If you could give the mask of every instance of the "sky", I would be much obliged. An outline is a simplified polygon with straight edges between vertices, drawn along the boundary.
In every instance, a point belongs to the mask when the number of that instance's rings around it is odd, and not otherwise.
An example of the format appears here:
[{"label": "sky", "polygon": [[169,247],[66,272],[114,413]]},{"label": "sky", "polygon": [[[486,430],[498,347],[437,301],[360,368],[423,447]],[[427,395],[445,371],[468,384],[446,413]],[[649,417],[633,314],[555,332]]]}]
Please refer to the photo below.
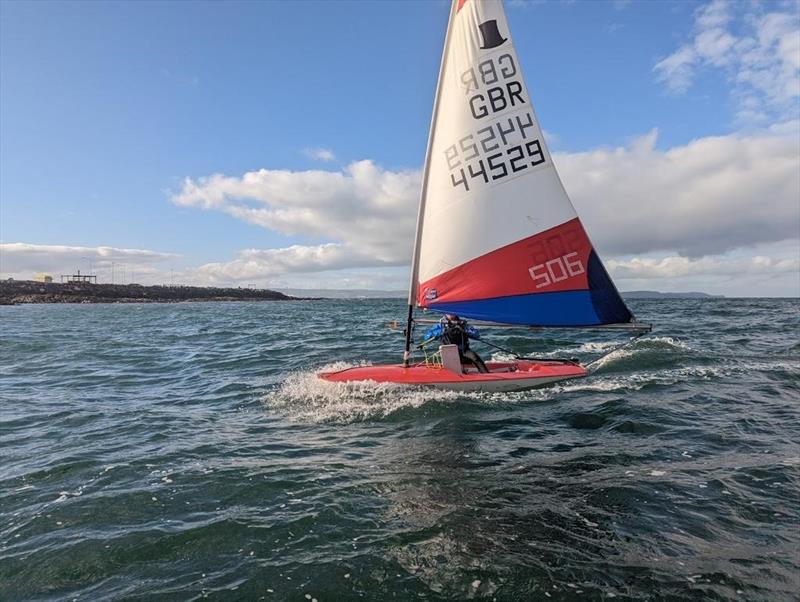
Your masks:
[{"label": "sky", "polygon": [[[0,7],[0,278],[93,271],[101,281],[299,288],[359,288],[403,291],[407,286],[422,167],[449,6],[447,1],[149,2],[1,2]],[[700,291],[731,296],[800,296],[800,15],[798,2],[507,0],[505,9],[526,82],[561,178],[595,246],[620,290]]]}]

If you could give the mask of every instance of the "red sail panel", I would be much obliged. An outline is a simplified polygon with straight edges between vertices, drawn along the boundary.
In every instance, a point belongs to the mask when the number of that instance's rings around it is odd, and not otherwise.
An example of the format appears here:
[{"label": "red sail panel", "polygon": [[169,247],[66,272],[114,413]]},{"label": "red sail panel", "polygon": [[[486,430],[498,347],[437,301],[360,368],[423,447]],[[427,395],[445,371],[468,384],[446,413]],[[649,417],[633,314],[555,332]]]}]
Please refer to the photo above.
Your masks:
[{"label": "red sail panel", "polygon": [[442,303],[483,299],[525,294],[581,290],[587,290],[589,286],[587,277],[589,258],[592,247],[579,219],[575,218],[558,226],[501,248],[456,267],[420,284],[417,303],[424,308],[431,303]]}]

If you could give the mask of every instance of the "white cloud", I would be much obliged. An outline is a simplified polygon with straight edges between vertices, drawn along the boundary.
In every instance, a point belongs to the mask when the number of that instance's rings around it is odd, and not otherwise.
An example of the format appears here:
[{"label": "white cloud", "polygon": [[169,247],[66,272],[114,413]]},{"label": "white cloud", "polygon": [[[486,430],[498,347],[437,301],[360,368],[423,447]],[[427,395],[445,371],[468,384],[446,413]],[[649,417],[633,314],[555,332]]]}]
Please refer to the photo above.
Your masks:
[{"label": "white cloud", "polygon": [[296,245],[284,248],[260,250],[252,249],[240,251],[237,259],[231,261],[208,263],[188,271],[186,275],[193,281],[199,281],[208,284],[215,284],[236,281],[272,279],[280,275],[337,270],[354,266],[379,266],[392,265],[362,254],[351,246],[333,243],[312,246]]},{"label": "white cloud", "polygon": [[648,256],[608,259],[606,264],[618,287],[623,290],[635,290],[688,291],[695,290],[731,296],[800,296],[800,240],[761,245],[746,252],[734,251],[720,255],[691,258],[671,255],[665,256]]},{"label": "white cloud", "polygon": [[784,134],[770,131],[754,134],[707,137],[664,151],[655,148],[656,131],[622,148],[611,148],[579,153],[556,154],[554,158],[567,188],[593,240],[603,254],[610,255],[672,251],[687,256],[718,254],[732,249],[797,237],[800,226],[800,142],[796,126],[786,124]]},{"label": "white cloud", "polygon": [[[797,122],[786,122],[755,133],[708,137],[665,150],[655,148],[655,130],[623,147],[553,155],[558,169],[595,245],[624,288],[642,288],[646,282],[659,283],[658,289],[698,279],[698,289],[705,290],[703,278],[718,278],[721,286],[737,274],[753,283],[759,274],[791,284],[800,233],[800,141]],[[416,217],[420,179],[419,171],[384,169],[369,161],[357,161],[340,170],[258,170],[235,177],[217,175],[186,181],[171,198],[176,204],[219,212],[266,229],[316,241],[282,248],[242,250],[232,259],[174,271],[174,282],[205,284],[320,282],[333,286],[337,278],[354,282],[347,274],[357,270],[360,283],[395,265],[400,269],[409,262]],[[151,250],[7,243],[0,246],[0,271],[6,276],[30,278],[38,270],[56,274],[87,270],[90,261],[103,280],[110,281],[111,263],[124,264],[141,283],[168,282],[175,255]],[[789,247],[771,248],[782,241],[790,241]],[[394,273],[393,282],[405,280]]]},{"label": "white cloud", "polygon": [[127,281],[131,281],[134,275],[144,276],[155,275],[158,271],[155,266],[160,263],[177,259],[179,255],[142,249],[130,249],[105,246],[92,247],[19,243],[0,243],[0,272],[5,278],[30,279],[37,272],[49,273],[58,281],[60,274],[72,274],[77,270],[99,274],[102,280],[111,281],[111,273],[113,268],[117,283],[124,276]]},{"label": "white cloud", "polygon": [[311,159],[325,162],[329,162],[335,160],[335,154],[330,150],[325,148],[321,148],[306,148],[302,151],[305,156]]},{"label": "white cloud", "polygon": [[666,84],[669,90],[676,93],[685,92],[703,68],[723,68],[732,85],[732,92],[739,107],[737,118],[744,123],[762,123],[773,115],[782,118],[796,118],[798,114],[798,100],[800,96],[800,14],[797,4],[771,5],[774,11],[763,14],[763,6],[756,3],[735,3],[724,0],[716,0],[696,9],[693,38],[654,66],[657,77]]},{"label": "white cloud", "polygon": [[695,15],[697,28],[701,30],[723,27],[731,21],[731,17],[730,13],[731,3],[726,0],[714,0],[708,4],[697,9]]},{"label": "white cloud", "polygon": [[284,249],[246,251],[230,265],[214,264],[206,270],[223,269],[251,273],[259,266],[270,274],[286,271],[307,271],[333,268],[401,265],[407,262],[415,223],[420,179],[418,171],[388,171],[368,161],[350,163],[343,171],[309,171],[261,170],[247,173],[238,178],[215,175],[197,180],[185,179],[182,190],[171,198],[177,204],[221,211],[238,219],[289,235],[298,235],[326,240],[327,244],[308,246],[298,245]]},{"label": "white cloud", "polygon": [[[800,142],[797,122],[778,124],[761,132],[702,138],[667,150],[656,149],[656,130],[620,148],[604,148],[582,153],[557,153],[553,156],[570,194],[594,242],[604,258],[629,257],[617,265],[621,278],[645,278],[644,265],[652,269],[647,278],[656,279],[655,272],[687,266],[677,279],[701,273],[701,268],[719,268],[709,257],[760,244],[797,239],[800,228]],[[363,160],[338,171],[299,171],[261,170],[236,177],[217,175],[184,182],[183,188],[171,198],[180,205],[220,211],[241,220],[286,234],[317,238],[327,242],[274,249],[244,249],[233,261],[210,263],[187,272],[187,278],[208,283],[274,280],[284,275],[317,274],[356,268],[375,268],[408,265],[418,202],[419,172],[390,171]],[[753,264],[753,270],[774,271],[780,258],[769,264]],[[630,257],[659,255],[636,265]],[[631,270],[639,265],[639,276]]]},{"label": "white cloud", "polygon": [[[255,284],[259,287],[269,288],[274,290],[297,289],[367,289],[387,291],[402,291],[408,288],[408,266],[398,266],[400,267],[380,268],[332,269],[321,272],[289,272],[275,276],[263,277],[257,274],[256,278],[237,281],[243,284]],[[186,281],[213,285],[224,282],[218,279],[216,274],[212,274],[210,279],[204,279],[202,275],[194,271],[180,275]]]},{"label": "white cloud", "polygon": [[635,258],[626,261],[610,260],[606,262],[610,272],[616,277],[622,279],[644,278],[649,279],[672,279],[693,276],[707,277],[712,276],[742,276],[746,274],[773,275],[788,273],[792,274],[800,272],[800,258],[787,258],[779,259],[759,255],[746,259],[724,259],[713,255],[695,259],[678,256],[669,256],[657,259],[651,258]]},{"label": "white cloud", "polygon": [[559,135],[555,133],[546,130],[542,130],[547,146],[551,149],[557,148],[561,144],[561,139]]},{"label": "white cloud", "polygon": [[659,78],[664,81],[672,92],[681,93],[686,91],[690,87],[694,73],[694,64],[696,60],[696,55],[694,49],[690,46],[683,46],[670,55],[656,64],[654,69],[658,72]]}]

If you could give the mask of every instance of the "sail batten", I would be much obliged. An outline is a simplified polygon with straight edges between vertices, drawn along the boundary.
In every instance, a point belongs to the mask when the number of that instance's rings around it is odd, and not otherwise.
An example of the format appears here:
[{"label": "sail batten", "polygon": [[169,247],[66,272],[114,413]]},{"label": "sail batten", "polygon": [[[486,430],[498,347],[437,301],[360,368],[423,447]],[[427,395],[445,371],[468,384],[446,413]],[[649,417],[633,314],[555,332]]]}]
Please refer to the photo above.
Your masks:
[{"label": "sail batten", "polygon": [[555,169],[535,113],[512,40],[502,3],[498,0],[453,0],[444,50],[426,158],[410,290],[410,303],[429,309],[497,323],[549,327],[572,327],[633,322],[634,318],[620,296],[593,247]]}]

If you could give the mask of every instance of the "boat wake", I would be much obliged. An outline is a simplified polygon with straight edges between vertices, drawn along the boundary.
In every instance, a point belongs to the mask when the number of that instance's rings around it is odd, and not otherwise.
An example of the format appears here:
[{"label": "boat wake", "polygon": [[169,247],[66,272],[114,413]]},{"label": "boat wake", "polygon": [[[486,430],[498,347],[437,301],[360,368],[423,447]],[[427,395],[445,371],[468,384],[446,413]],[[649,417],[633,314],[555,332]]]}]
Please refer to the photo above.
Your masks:
[{"label": "boat wake", "polygon": [[[291,374],[262,398],[267,407],[280,413],[290,420],[301,423],[349,423],[386,418],[400,411],[419,408],[430,403],[470,402],[488,405],[557,401],[565,396],[588,392],[634,391],[650,386],[665,386],[691,379],[706,379],[718,377],[726,370],[722,367],[687,365],[687,355],[696,354],[695,350],[679,340],[667,336],[638,339],[629,346],[612,352],[592,367],[589,378],[516,392],[460,392],[390,383],[367,381],[332,382],[323,380],[316,375],[320,372],[333,372],[357,366],[370,366],[369,362],[352,363],[338,362]],[[578,348],[558,349],[542,356],[560,357],[580,350],[592,354],[598,354],[612,350],[618,341],[585,343]],[[503,353],[494,353],[492,360],[514,359]]]},{"label": "boat wake", "polygon": [[399,410],[419,407],[432,401],[445,402],[454,401],[463,396],[454,391],[437,390],[387,383],[379,383],[371,381],[328,382],[317,377],[318,372],[333,372],[353,367],[371,365],[366,362],[355,364],[339,362],[320,367],[314,370],[293,373],[263,400],[267,406],[284,414],[291,420],[301,422],[353,422],[385,417]]}]

